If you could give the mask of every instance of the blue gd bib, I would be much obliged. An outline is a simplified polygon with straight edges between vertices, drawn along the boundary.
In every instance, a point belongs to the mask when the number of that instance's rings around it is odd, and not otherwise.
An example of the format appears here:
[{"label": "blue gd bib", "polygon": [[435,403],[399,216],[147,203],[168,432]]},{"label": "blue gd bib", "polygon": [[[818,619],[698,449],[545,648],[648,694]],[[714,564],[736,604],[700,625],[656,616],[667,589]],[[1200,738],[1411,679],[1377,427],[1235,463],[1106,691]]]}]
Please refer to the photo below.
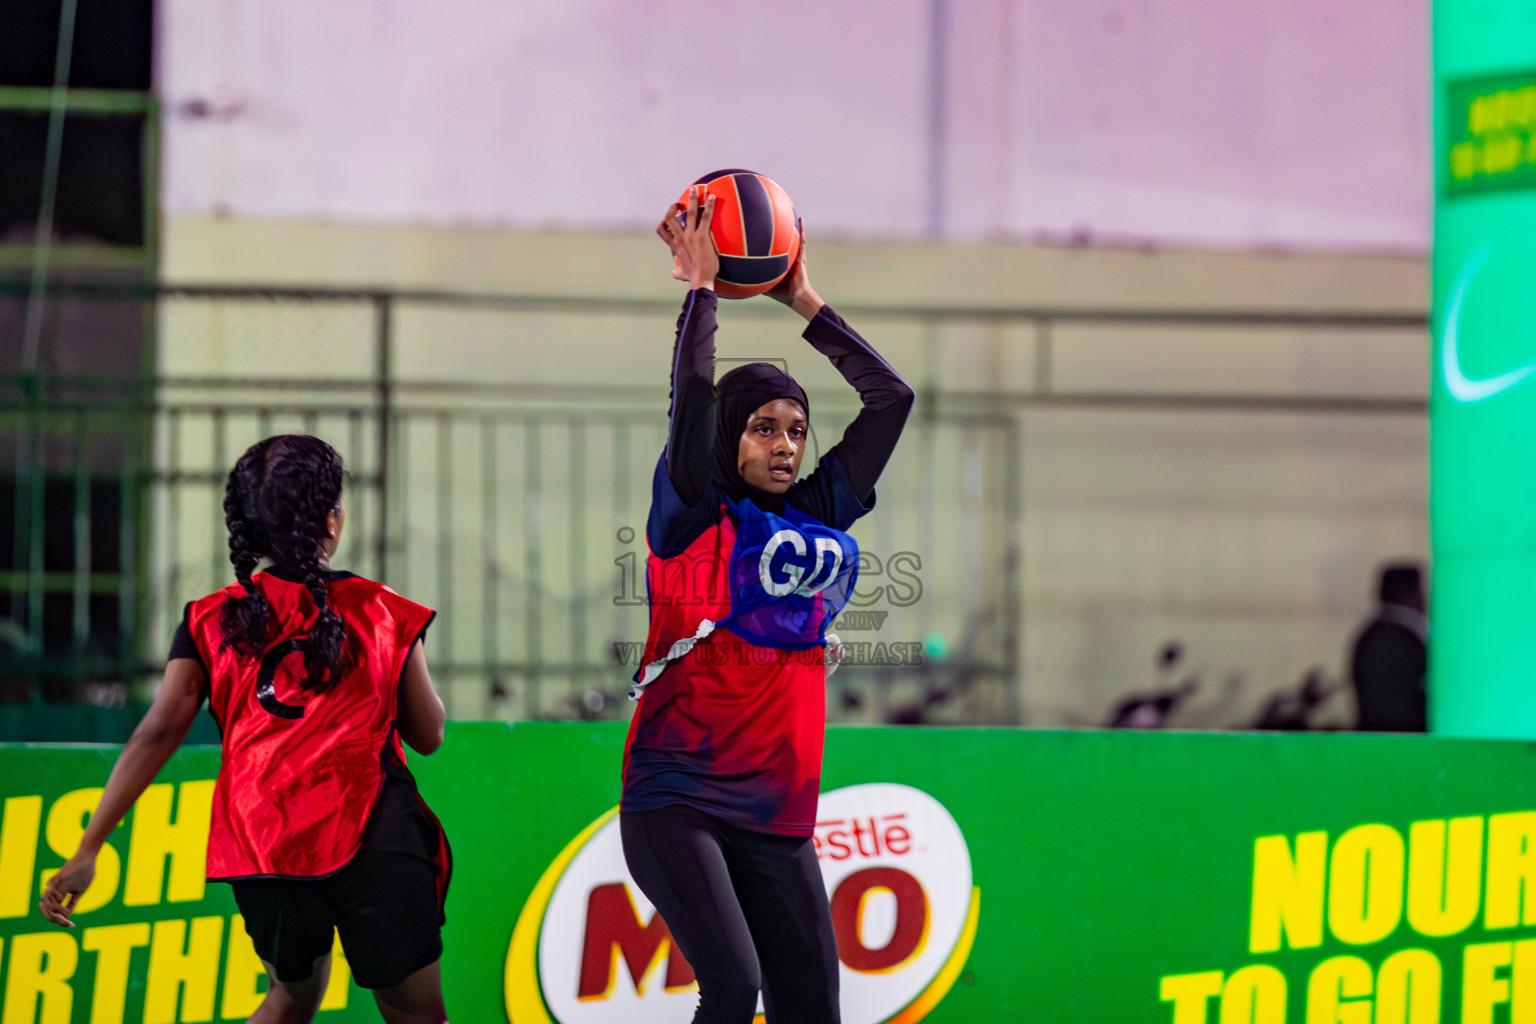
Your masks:
[{"label": "blue gd bib", "polygon": [[721,626],[756,645],[794,651],[829,647],[828,674],[834,671],[841,657],[841,642],[826,632],[848,602],[857,583],[859,550],[854,538],[790,507],[782,515],[762,511],[747,498],[727,505],[736,522],[736,534],[727,569],[731,612],[718,623],[705,618],[692,636],[674,641],[664,657],[640,667],[630,691],[632,700],[672,662],[686,655],[696,643]]},{"label": "blue gd bib", "polygon": [[737,531],[729,565],[731,613],[719,624],[755,644],[789,650],[804,650],[825,644],[827,629],[847,603],[857,580],[859,549],[852,537],[790,507],[781,516],[760,510],[747,498],[729,506],[737,519]]}]

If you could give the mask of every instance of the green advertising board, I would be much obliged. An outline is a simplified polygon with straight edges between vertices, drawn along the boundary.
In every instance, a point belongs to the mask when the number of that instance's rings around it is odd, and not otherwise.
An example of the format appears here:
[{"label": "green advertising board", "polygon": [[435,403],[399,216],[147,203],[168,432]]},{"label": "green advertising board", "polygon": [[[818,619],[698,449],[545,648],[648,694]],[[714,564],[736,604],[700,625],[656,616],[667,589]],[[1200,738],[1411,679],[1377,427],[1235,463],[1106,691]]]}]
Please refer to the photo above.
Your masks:
[{"label": "green advertising board", "polygon": [[[1165,1024],[1505,1024],[1536,1020],[1536,747],[1504,741],[1356,735],[1332,736],[847,728],[830,730],[817,841],[837,929],[848,1024],[1033,1020]],[[693,1009],[691,972],[623,868],[613,818],[623,734],[619,725],[454,724],[440,753],[414,762],[424,795],[443,820],[456,852],[443,969],[451,1016],[458,1022],[687,1022]],[[225,885],[200,883],[216,750],[190,747],[179,754],[102,854],[99,877],[72,932],[49,926],[36,911],[38,884],[73,846],[115,753],[113,748],[0,746],[0,1020],[5,1024],[243,1020],[260,996],[262,980]],[[377,1020],[369,995],[350,984],[342,961],[320,1021]]]},{"label": "green advertising board", "polygon": [[1431,724],[1436,733],[1536,738],[1536,562],[1536,218],[1536,0],[1456,0],[1434,5],[1435,237],[1433,260],[1434,371],[1431,399],[1431,526],[1434,567],[1431,658]]}]

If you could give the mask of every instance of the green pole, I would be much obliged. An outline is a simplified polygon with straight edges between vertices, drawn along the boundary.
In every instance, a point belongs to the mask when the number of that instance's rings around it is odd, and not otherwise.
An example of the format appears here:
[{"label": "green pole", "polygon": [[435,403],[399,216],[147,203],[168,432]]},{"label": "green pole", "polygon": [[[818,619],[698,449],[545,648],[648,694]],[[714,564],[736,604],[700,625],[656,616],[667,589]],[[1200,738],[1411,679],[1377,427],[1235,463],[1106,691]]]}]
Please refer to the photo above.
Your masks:
[{"label": "green pole", "polygon": [[1433,7],[1435,235],[1433,258],[1433,364],[1431,405],[1431,531],[1434,565],[1431,617],[1430,717],[1433,732],[1466,736],[1536,738],[1536,0],[1444,0]]}]

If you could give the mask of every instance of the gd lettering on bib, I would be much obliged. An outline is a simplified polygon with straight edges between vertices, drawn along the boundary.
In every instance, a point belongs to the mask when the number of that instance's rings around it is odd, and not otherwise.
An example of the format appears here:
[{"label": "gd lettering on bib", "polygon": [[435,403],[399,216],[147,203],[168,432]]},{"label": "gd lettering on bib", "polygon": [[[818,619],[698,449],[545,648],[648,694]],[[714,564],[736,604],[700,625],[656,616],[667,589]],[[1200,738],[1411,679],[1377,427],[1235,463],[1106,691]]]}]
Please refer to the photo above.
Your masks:
[{"label": "gd lettering on bib", "polygon": [[640,666],[629,694],[633,700],[672,662],[686,655],[694,645],[722,627],[757,645],[785,650],[805,650],[826,646],[829,650],[829,675],[841,658],[841,645],[826,630],[846,605],[857,582],[859,550],[854,538],[790,507],[782,515],[763,511],[746,498],[727,507],[735,520],[735,538],[726,568],[730,606],[728,615],[717,622],[704,618],[690,636],[673,638],[663,657]]},{"label": "gd lettering on bib", "polygon": [[718,624],[757,644],[791,650],[807,649],[824,644],[827,629],[845,606],[857,582],[858,546],[853,538],[789,507],[781,516],[762,511],[746,498],[731,506],[739,524],[729,564],[731,611],[729,617]]}]

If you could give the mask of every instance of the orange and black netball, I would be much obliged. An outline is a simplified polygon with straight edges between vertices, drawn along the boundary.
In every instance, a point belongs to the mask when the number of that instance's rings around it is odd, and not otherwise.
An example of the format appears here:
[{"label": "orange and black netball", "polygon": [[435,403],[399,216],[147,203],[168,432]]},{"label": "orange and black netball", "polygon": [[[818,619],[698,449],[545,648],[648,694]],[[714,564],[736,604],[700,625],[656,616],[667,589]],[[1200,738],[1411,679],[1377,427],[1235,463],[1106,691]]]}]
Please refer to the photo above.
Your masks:
[{"label": "orange and black netball", "polygon": [[[761,294],[776,286],[790,270],[799,253],[801,242],[794,205],[782,187],[767,177],[748,170],[725,169],[701,177],[690,187],[703,187],[700,202],[710,193],[717,198],[710,230],[721,262],[715,289],[720,298],[743,298]],[[689,194],[686,189],[679,200],[686,209]]]}]

